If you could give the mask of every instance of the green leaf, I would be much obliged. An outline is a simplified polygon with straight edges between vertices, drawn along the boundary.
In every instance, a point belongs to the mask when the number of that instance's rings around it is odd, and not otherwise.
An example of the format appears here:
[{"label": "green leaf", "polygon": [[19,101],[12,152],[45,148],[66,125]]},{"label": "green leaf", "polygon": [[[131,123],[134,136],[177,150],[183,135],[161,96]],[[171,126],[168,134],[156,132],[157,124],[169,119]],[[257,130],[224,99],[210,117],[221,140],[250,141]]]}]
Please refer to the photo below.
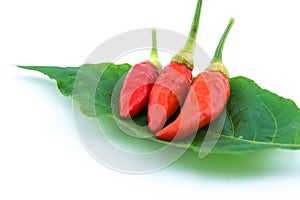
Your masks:
[{"label": "green leaf", "polygon": [[[140,137],[149,137],[148,139],[164,144],[168,144],[179,147],[189,148],[198,153],[204,142],[209,142],[210,138],[218,138],[217,142],[212,150],[212,153],[233,154],[237,154],[251,152],[260,150],[280,148],[283,149],[300,149],[300,110],[293,101],[280,97],[277,95],[261,88],[253,81],[244,77],[230,78],[231,94],[226,110],[226,116],[224,125],[221,136],[212,132],[208,132],[206,128],[199,130],[191,145],[185,141],[173,142],[167,142],[159,140],[152,136],[147,128],[146,111],[133,118],[133,121],[119,119],[116,115],[115,119],[118,124],[131,131],[133,135]],[[21,68],[35,70],[43,73],[56,80],[58,87],[63,95],[73,97],[79,104],[83,113],[92,117],[113,117],[111,103],[118,105],[118,95],[122,85],[123,77],[130,68],[129,64],[115,65],[111,63],[103,63],[101,64],[89,64],[78,67],[69,67],[65,68],[57,67],[30,67],[20,66]]]},{"label": "green leaf", "polygon": [[[111,101],[113,90],[120,79],[122,81],[122,77],[127,73],[131,66],[127,64],[117,65],[110,63],[103,63],[101,64],[86,64],[80,67],[77,74],[76,79],[74,83],[73,98],[80,106],[82,112],[88,116],[93,117],[111,117],[112,115]],[[117,85],[122,85],[122,82]]]},{"label": "green leaf", "polygon": [[85,64],[79,67],[62,67],[40,66],[17,66],[24,69],[37,71],[42,73],[46,75],[50,78],[56,80],[57,86],[62,94],[68,97],[70,97],[77,101],[80,106],[81,111],[86,115],[92,117],[111,117],[112,115],[111,100],[112,92],[116,84],[122,76],[127,73],[131,66],[127,64],[116,65],[111,63],[103,63],[99,64]]},{"label": "green leaf", "polygon": [[[242,77],[237,77],[230,80],[231,88],[231,94],[227,109],[227,119],[221,137],[214,151],[219,152],[232,152],[247,151],[263,149],[272,149],[276,148],[293,149],[300,149],[300,113],[299,109],[293,101],[280,97],[277,95],[261,88],[252,80]],[[229,146],[230,142],[233,143]]]},{"label": "green leaf", "polygon": [[46,75],[51,79],[53,79],[57,81],[57,86],[60,91],[63,95],[68,97],[72,95],[75,78],[76,78],[79,67],[64,67],[46,66],[17,66],[24,69],[37,71],[42,73]]}]

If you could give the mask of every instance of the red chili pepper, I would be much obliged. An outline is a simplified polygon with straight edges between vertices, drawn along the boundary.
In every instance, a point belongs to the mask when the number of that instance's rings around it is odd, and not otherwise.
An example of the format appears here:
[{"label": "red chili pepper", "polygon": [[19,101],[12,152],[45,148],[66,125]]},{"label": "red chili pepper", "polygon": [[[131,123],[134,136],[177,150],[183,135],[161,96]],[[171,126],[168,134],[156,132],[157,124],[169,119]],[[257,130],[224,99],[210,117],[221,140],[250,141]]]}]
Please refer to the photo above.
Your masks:
[{"label": "red chili pepper", "polygon": [[156,138],[168,141],[182,139],[194,133],[199,129],[207,125],[217,117],[223,110],[228,100],[230,93],[229,74],[222,62],[222,52],[226,38],[235,20],[231,19],[218,45],[211,65],[206,68],[205,72],[200,73],[195,79],[191,86],[179,115],[174,121],[156,134]]},{"label": "red chili pepper", "polygon": [[172,59],[170,64],[165,67],[162,72],[156,80],[150,94],[148,106],[148,124],[149,128],[152,132],[156,132],[162,128],[167,120],[173,115],[183,101],[189,88],[190,84],[192,80],[193,60],[193,54],[195,46],[195,42],[197,35],[199,23],[202,4],[202,0],[198,0],[197,5],[194,16],[193,21],[189,35],[185,45]]},{"label": "red chili pepper", "polygon": [[159,61],[157,53],[156,34],[156,30],[152,28],[152,50],[150,56],[147,61],[134,65],[129,71],[125,78],[123,86],[120,95],[120,99],[119,103],[120,109],[120,117],[124,118],[128,118],[133,116],[139,113],[146,105],[148,101],[149,95],[152,88],[154,82],[158,76],[161,69],[161,65]]}]

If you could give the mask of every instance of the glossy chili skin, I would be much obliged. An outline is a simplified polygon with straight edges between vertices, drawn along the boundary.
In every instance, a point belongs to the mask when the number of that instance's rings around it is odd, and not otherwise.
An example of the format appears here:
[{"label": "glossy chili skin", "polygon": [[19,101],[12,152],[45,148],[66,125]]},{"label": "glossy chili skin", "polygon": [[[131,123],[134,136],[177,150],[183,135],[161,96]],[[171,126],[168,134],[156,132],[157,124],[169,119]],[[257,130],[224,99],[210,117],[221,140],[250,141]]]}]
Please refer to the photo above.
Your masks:
[{"label": "glossy chili skin", "polygon": [[199,129],[207,125],[217,117],[223,110],[227,102],[230,95],[230,85],[228,79],[222,72],[214,71],[206,71],[201,73],[197,76],[192,84],[190,89],[186,97],[183,107],[180,112],[179,116],[171,123],[155,135],[159,139],[169,141],[174,140],[179,140],[184,138],[194,133]]},{"label": "glossy chili skin", "polygon": [[120,118],[128,118],[133,116],[140,112],[147,104],[150,92],[155,81],[159,74],[159,69],[150,62],[146,61],[135,65],[130,69],[125,79],[120,95],[119,108],[120,106]]},{"label": "glossy chili skin", "polygon": [[172,62],[164,68],[159,76],[156,80],[151,91],[149,99],[148,108],[148,113],[147,118],[150,131],[155,132],[159,131],[163,127],[165,123],[176,111],[180,105],[183,101],[189,89],[192,78],[192,74],[191,70],[186,67],[186,65],[177,63],[178,62]]}]

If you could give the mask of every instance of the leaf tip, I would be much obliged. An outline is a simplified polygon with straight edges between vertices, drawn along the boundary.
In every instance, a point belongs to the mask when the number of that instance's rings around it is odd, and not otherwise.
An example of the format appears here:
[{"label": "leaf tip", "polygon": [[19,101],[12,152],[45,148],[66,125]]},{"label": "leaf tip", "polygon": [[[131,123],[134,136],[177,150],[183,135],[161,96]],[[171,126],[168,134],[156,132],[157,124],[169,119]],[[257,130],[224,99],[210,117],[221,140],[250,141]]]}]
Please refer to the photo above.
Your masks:
[{"label": "leaf tip", "polygon": [[30,69],[32,68],[29,66],[19,65],[15,65],[15,63],[13,66],[23,69],[31,70]]}]

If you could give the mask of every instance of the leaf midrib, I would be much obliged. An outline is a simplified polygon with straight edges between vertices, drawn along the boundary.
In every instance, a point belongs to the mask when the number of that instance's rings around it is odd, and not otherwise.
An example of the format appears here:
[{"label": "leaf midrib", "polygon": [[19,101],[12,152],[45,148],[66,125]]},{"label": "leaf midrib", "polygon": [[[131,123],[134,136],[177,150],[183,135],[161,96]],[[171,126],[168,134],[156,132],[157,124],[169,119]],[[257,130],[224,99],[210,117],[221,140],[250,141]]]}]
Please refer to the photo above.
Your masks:
[{"label": "leaf midrib", "polygon": [[221,134],[220,137],[223,138],[235,140],[242,142],[246,142],[254,144],[267,145],[271,145],[276,146],[280,145],[281,146],[299,147],[300,147],[300,144],[294,144],[280,143],[266,142],[251,140],[247,139],[243,139],[234,137]]},{"label": "leaf midrib", "polygon": [[[223,138],[227,139],[234,140],[241,142],[245,142],[255,144],[261,145],[278,146],[276,145],[291,147],[299,147],[300,149],[300,144],[293,144],[279,143],[265,142],[252,140],[239,138],[226,135],[221,134],[220,137]],[[103,116],[100,118],[107,118],[114,119],[113,116],[109,115],[105,115],[107,116]],[[206,135],[208,132],[205,131]],[[215,133],[210,133],[213,134],[217,134]],[[181,143],[180,147],[182,145]],[[203,129],[202,131],[204,131]],[[155,140],[157,140],[156,138]],[[176,144],[175,142],[174,144]]]}]

